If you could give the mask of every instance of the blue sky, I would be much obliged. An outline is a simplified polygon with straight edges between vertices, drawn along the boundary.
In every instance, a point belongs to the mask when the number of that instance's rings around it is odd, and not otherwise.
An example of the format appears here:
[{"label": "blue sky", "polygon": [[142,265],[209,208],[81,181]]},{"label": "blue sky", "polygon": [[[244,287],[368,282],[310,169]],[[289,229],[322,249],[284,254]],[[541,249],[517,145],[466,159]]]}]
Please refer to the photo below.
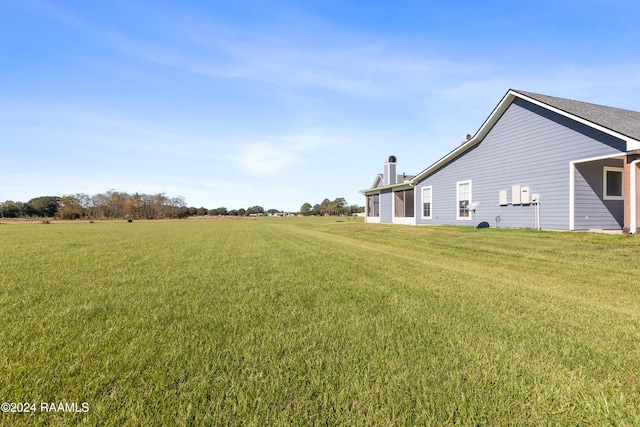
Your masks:
[{"label": "blue sky", "polygon": [[463,135],[475,133],[509,88],[534,92],[640,111],[639,3],[635,0],[491,1],[245,1],[83,1],[5,0],[0,3],[0,200],[26,201],[37,196],[116,191],[156,193],[185,197],[188,206],[244,208],[258,204],[267,209],[297,210],[305,202],[314,203],[343,196],[351,205],[365,203],[359,191],[370,186],[389,154],[397,155],[399,170],[415,175],[458,145]]}]

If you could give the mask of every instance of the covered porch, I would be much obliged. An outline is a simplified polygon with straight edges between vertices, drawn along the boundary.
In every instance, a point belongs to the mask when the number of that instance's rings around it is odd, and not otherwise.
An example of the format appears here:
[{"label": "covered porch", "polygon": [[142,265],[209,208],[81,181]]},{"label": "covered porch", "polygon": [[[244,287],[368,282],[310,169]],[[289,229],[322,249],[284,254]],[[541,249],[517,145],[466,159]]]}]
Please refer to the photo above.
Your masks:
[{"label": "covered porch", "polygon": [[636,153],[619,155],[621,154],[573,161],[570,165],[570,219],[569,230],[621,230],[626,233],[636,234],[640,226],[640,198],[637,193],[640,186],[640,176],[638,169],[640,162],[640,155]]}]

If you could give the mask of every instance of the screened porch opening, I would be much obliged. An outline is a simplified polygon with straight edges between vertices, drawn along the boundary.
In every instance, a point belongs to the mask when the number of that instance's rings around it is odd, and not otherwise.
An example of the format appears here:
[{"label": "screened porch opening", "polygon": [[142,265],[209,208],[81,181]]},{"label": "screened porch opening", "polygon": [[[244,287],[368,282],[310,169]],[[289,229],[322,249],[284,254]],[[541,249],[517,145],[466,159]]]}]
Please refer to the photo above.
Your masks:
[{"label": "screened porch opening", "polygon": [[395,212],[394,210],[395,217],[414,217],[415,206],[414,189],[407,189],[394,192],[395,198]]},{"label": "screened porch opening", "polygon": [[380,211],[379,206],[380,202],[379,199],[380,195],[378,194],[373,194],[375,195],[371,195],[367,196],[367,216],[370,217],[379,217],[380,215]]}]

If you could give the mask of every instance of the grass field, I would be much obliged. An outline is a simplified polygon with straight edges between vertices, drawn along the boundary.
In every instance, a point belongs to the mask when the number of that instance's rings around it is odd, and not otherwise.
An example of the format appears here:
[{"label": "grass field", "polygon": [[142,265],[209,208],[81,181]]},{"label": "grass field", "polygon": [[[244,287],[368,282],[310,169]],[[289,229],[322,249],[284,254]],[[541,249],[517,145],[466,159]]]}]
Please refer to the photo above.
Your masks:
[{"label": "grass field", "polygon": [[[493,229],[367,225],[354,220],[327,218],[267,218],[252,220],[22,224],[0,224],[0,402],[36,402],[36,413],[0,413],[0,425],[382,425],[640,425],[640,237]],[[40,411],[40,402],[88,404],[88,412],[69,413]]]}]

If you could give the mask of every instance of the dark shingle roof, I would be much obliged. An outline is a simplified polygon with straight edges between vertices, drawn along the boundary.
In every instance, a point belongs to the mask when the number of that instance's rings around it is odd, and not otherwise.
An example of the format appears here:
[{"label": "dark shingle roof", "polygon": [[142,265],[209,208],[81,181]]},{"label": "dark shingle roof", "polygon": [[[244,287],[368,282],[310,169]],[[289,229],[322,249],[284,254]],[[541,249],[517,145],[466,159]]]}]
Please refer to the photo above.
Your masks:
[{"label": "dark shingle roof", "polygon": [[410,180],[414,178],[416,176],[414,175],[398,174],[396,179],[398,180],[395,182],[401,183],[407,180]]},{"label": "dark shingle roof", "polygon": [[636,140],[640,140],[640,112],[610,107],[578,101],[527,92],[518,90],[513,91],[568,113]]}]

